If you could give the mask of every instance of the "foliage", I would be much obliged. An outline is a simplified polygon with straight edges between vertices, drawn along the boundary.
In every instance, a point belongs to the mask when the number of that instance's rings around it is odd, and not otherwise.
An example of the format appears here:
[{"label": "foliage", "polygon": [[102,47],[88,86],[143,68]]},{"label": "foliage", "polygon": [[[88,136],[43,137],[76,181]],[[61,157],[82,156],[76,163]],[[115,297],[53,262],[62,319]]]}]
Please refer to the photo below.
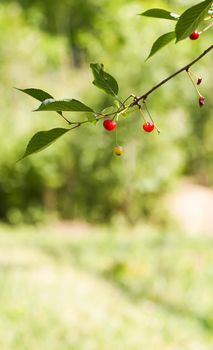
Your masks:
[{"label": "foliage", "polygon": [[146,11],[140,15],[144,16],[150,17],[167,19],[172,20],[176,20],[177,22],[175,26],[175,31],[165,34],[161,36],[155,41],[153,45],[150,53],[147,59],[150,57],[163,47],[168,44],[175,38],[177,43],[181,40],[188,38],[193,31],[197,30],[200,25],[202,25],[203,21],[210,16],[210,10],[212,6],[212,0],[207,0],[189,8],[180,15],[175,13],[160,9],[154,9]]}]

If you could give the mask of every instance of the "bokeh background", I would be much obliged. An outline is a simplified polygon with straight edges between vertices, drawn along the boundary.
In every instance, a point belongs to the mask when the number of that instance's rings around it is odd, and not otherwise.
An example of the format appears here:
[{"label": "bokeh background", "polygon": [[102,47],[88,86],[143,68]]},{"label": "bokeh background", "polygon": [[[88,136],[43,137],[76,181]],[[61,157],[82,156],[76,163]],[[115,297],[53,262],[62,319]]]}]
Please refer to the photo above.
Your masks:
[{"label": "bokeh background", "polygon": [[[68,0],[0,0],[0,107],[1,113],[0,148],[0,350],[38,349],[103,350],[155,349],[157,345],[160,350],[209,350],[213,345],[213,260],[213,196],[212,79],[212,53],[193,67],[194,72],[203,76],[202,93],[206,98],[206,105],[200,110],[196,93],[186,74],[181,74],[153,94],[147,102],[154,119],[161,129],[161,135],[143,133],[141,129],[142,119],[137,112],[119,122],[118,140],[125,150],[124,157],[118,159],[113,155],[114,135],[105,132],[101,124],[96,126],[89,124],[68,134],[45,151],[17,163],[32,135],[37,131],[66,126],[65,122],[55,113],[32,113],[39,103],[13,88],[38,87],[58,98],[76,98],[100,110],[111,105],[110,98],[93,86],[89,63],[100,62],[119,82],[121,99],[132,93],[139,95],[198,55],[212,43],[212,32],[207,32],[196,42],[185,40],[177,45],[171,44],[145,63],[153,42],[159,35],[173,30],[174,22],[144,18],[136,15],[152,7],[160,7],[181,13],[186,7],[186,1]],[[195,1],[187,1],[187,6],[193,5]]]}]

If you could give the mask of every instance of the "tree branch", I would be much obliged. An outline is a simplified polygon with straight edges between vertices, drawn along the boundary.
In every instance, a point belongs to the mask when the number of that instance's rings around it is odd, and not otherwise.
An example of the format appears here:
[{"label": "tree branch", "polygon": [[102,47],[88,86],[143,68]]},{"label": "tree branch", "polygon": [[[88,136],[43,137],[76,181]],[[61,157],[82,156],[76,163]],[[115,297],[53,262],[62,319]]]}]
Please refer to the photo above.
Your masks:
[{"label": "tree branch", "polygon": [[180,69],[168,77],[163,80],[152,88],[149,91],[142,95],[138,97],[135,97],[133,102],[131,103],[130,107],[137,105],[140,100],[144,100],[147,99],[148,96],[160,87],[166,83],[177,75],[184,71],[188,71],[191,66],[193,65],[208,53],[213,49],[213,45],[212,45],[201,54],[191,62]]},{"label": "tree branch", "polygon": [[[106,114],[102,113],[94,113],[98,115],[98,117],[94,118],[94,121],[97,121],[106,117],[114,116],[113,119],[118,115],[123,113],[129,109],[133,107],[138,105],[140,109],[139,101],[143,100],[145,101],[150,94],[151,94],[160,87],[179,74],[184,71],[188,71],[191,66],[193,65],[213,49],[213,45],[210,46],[210,47],[205,50],[205,51],[192,61],[174,73],[169,76],[153,87],[148,91],[142,95],[137,97],[132,94],[128,98],[127,97],[123,103],[122,101],[122,107],[116,111],[115,112]],[[90,119],[89,121],[88,119],[81,122],[74,121],[70,122],[71,121],[65,120],[71,125],[75,125],[74,127],[69,130],[79,127],[81,125],[93,121]],[[133,102],[126,106],[125,103],[130,97],[133,97]],[[63,115],[61,116],[65,119]]]}]

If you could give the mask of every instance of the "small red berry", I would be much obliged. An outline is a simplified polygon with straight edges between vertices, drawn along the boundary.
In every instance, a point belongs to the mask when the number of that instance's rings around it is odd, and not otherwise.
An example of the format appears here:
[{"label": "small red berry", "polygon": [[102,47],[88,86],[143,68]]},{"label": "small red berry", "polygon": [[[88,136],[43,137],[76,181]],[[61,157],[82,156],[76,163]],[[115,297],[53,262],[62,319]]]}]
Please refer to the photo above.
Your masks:
[{"label": "small red berry", "polygon": [[202,77],[198,77],[197,84],[198,85],[200,85],[202,82]]},{"label": "small red berry", "polygon": [[114,120],[106,119],[105,121],[104,119],[103,125],[106,130],[111,131],[115,129],[117,125],[115,121]]},{"label": "small red berry", "polygon": [[147,122],[143,124],[143,129],[147,132],[152,132],[155,126],[153,122]]},{"label": "small red berry", "polygon": [[192,40],[197,40],[198,39],[200,35],[199,32],[195,31],[191,33],[190,38]]},{"label": "small red berry", "polygon": [[122,156],[123,152],[123,147],[121,146],[117,146],[114,148],[114,152],[116,156]]},{"label": "small red berry", "polygon": [[199,104],[201,108],[205,103],[205,99],[204,96],[200,96],[199,100]]}]

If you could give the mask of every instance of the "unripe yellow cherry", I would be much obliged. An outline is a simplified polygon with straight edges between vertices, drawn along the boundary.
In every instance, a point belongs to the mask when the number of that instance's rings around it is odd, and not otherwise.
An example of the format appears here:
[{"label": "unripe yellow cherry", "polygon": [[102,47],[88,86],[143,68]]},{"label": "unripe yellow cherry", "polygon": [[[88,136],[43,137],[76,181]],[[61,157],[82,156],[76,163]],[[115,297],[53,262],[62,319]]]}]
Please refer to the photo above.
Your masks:
[{"label": "unripe yellow cherry", "polygon": [[116,156],[122,156],[122,155],[124,151],[123,152],[123,147],[121,146],[117,146],[114,148],[114,152]]}]

